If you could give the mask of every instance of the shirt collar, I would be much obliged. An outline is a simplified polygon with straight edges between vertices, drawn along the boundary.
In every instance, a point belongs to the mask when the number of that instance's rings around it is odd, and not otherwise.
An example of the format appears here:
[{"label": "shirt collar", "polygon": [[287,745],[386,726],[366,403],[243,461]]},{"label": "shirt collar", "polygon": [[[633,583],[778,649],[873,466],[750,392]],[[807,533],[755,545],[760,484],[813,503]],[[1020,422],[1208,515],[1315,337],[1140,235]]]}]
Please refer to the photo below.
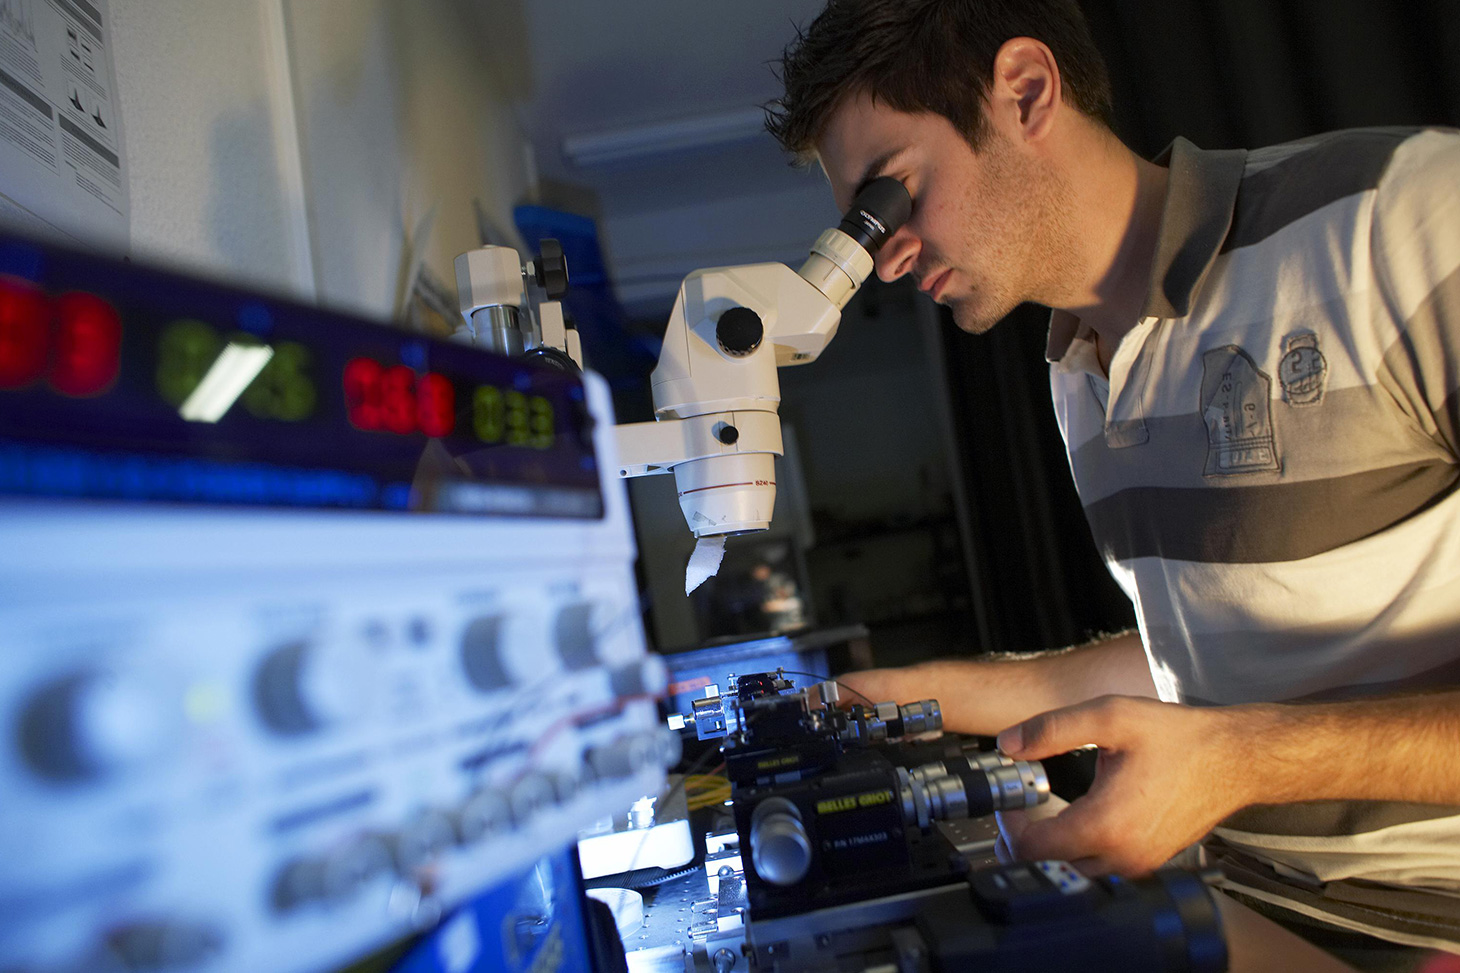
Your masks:
[{"label": "shirt collar", "polygon": [[[1192,300],[1216,258],[1229,231],[1247,155],[1245,150],[1203,151],[1184,138],[1178,138],[1152,161],[1170,170],[1152,266],[1150,286],[1141,313],[1142,317],[1179,318],[1189,314]],[[1051,363],[1061,359],[1080,330],[1075,316],[1056,310],[1052,316],[1046,356]]]}]

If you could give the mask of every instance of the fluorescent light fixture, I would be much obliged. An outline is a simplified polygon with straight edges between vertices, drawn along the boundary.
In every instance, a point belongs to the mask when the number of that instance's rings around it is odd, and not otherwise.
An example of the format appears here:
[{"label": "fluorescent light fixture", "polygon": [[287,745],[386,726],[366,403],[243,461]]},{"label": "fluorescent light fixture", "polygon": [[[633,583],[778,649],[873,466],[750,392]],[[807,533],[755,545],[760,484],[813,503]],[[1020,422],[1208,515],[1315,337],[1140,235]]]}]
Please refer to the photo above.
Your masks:
[{"label": "fluorescent light fixture", "polygon": [[186,421],[216,423],[225,415],[243,392],[254,380],[272,358],[274,351],[270,346],[250,346],[229,342],[196,388],[181,405],[179,412]]},{"label": "fluorescent light fixture", "polygon": [[764,126],[765,114],[761,108],[749,108],[720,113],[564,138],[562,142],[563,154],[570,163],[580,167],[590,167],[612,163],[631,161],[738,143],[766,137]]}]

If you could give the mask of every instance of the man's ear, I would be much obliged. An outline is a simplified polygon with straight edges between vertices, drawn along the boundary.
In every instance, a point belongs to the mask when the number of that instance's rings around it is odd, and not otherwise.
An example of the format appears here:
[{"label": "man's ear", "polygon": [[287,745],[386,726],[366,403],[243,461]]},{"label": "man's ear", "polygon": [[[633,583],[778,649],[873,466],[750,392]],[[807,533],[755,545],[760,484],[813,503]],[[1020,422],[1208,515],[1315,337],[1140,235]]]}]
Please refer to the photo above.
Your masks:
[{"label": "man's ear", "polygon": [[1005,133],[1029,141],[1036,141],[1045,137],[1053,126],[1062,98],[1062,84],[1058,66],[1052,52],[1043,42],[1027,37],[1017,37],[1006,41],[996,53],[989,105],[997,127],[1007,126]]}]

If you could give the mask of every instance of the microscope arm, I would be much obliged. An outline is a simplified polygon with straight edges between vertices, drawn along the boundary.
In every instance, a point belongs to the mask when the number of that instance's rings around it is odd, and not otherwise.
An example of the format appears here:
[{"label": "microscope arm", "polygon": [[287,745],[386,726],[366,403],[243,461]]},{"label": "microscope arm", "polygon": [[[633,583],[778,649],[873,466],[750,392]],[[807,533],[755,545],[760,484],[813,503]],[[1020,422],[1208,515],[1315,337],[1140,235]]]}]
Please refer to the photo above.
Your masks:
[{"label": "microscope arm", "polygon": [[738,411],[703,415],[685,419],[670,419],[617,425],[616,430],[620,477],[628,477],[668,473],[672,467],[687,461],[739,453],[783,453],[780,425],[775,413],[755,411]]}]

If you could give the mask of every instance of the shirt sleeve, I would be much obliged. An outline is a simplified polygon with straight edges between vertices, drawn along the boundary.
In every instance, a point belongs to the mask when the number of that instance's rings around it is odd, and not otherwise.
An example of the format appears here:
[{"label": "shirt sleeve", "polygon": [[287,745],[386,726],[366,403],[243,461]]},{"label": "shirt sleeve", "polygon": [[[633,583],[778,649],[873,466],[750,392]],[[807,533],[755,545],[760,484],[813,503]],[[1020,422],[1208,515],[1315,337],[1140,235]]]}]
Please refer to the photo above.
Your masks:
[{"label": "shirt sleeve", "polygon": [[1400,146],[1380,182],[1375,199],[1370,245],[1375,284],[1376,317],[1387,325],[1386,348],[1377,379],[1417,424],[1460,462],[1460,131],[1435,129],[1417,134]]}]

